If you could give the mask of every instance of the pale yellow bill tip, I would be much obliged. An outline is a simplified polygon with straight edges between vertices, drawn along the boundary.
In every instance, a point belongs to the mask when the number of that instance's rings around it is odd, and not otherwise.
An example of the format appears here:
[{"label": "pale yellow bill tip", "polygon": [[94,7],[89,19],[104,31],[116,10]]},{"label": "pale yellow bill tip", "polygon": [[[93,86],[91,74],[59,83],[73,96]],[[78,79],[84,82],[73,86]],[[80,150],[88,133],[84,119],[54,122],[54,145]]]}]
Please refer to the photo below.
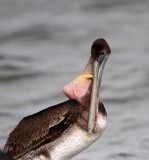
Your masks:
[{"label": "pale yellow bill tip", "polygon": [[90,128],[89,127],[88,132],[90,135],[93,134],[93,130]]}]

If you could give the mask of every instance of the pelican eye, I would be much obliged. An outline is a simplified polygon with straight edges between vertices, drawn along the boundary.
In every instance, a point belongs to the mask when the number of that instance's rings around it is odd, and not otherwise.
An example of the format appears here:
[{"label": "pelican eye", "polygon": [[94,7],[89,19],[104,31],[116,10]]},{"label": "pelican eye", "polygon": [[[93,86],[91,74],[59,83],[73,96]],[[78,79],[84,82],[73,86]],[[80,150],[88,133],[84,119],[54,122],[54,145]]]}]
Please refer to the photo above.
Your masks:
[{"label": "pelican eye", "polygon": [[100,55],[103,56],[105,54],[103,50]]}]

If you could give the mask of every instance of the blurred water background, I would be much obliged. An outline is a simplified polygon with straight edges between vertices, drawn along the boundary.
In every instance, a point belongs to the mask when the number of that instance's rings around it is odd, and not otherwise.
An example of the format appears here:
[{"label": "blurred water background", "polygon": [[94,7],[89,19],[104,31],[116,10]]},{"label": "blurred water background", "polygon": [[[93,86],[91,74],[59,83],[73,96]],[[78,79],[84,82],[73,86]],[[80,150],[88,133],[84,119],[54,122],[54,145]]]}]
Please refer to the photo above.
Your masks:
[{"label": "blurred water background", "polygon": [[112,53],[105,68],[103,77],[102,86],[101,98],[106,108],[108,115],[108,121],[106,130],[101,138],[89,148],[74,158],[74,160],[125,160],[140,160],[149,159],[149,87],[149,0],[61,0],[0,0],[0,148],[3,148],[9,133],[13,130],[16,125],[23,117],[34,113],[47,107],[61,102],[66,100],[62,90],[64,85],[76,77],[84,68],[90,56],[90,48],[92,43],[96,38],[101,37],[105,38],[111,47]]}]

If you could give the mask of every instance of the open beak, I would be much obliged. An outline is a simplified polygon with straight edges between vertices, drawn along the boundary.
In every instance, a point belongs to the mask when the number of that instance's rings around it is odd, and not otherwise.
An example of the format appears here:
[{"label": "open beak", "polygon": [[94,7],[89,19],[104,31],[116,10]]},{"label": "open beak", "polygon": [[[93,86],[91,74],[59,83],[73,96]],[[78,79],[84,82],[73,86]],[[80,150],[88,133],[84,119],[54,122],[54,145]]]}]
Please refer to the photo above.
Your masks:
[{"label": "open beak", "polygon": [[100,101],[99,96],[100,98],[100,90],[102,75],[104,67],[108,58],[109,54],[103,53],[105,54],[100,55],[98,59],[95,59],[94,63],[93,64],[93,82],[91,94],[90,108],[89,113],[88,130],[88,131],[91,135],[93,133],[96,126],[96,122],[98,113],[98,108]]}]

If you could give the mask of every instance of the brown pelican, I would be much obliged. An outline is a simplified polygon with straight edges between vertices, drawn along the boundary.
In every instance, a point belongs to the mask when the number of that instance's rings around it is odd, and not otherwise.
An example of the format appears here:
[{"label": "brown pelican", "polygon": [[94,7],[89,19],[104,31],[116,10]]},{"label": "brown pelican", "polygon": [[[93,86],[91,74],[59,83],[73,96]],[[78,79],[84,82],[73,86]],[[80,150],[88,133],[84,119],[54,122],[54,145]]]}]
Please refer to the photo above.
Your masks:
[{"label": "brown pelican", "polygon": [[74,80],[69,84],[64,87],[64,93],[68,96],[69,100],[43,110],[35,114],[23,118],[15,128],[9,135],[8,139],[4,147],[4,152],[10,155],[15,159],[20,160],[69,160],[80,152],[85,149],[100,137],[104,130],[106,125],[106,112],[104,107],[99,98],[102,73],[105,64],[111,51],[107,43],[104,39],[101,38],[94,41],[91,48],[91,56],[87,65],[82,73]]}]

